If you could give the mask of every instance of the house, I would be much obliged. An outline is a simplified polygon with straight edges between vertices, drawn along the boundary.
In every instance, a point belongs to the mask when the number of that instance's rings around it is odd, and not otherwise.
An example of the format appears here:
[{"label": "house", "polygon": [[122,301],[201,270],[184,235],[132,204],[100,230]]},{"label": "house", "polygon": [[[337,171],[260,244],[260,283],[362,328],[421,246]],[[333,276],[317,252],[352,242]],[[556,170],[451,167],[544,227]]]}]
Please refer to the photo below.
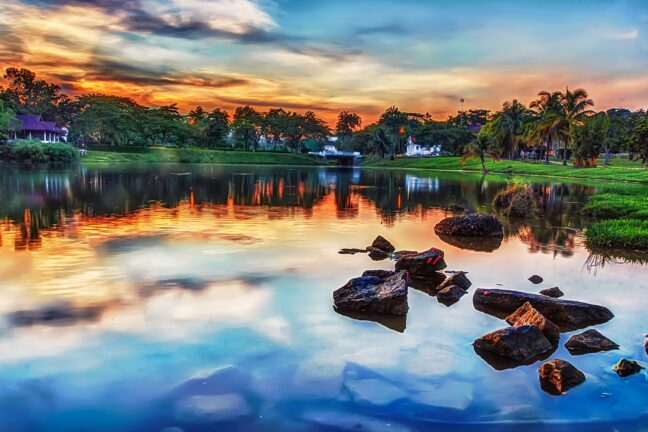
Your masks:
[{"label": "house", "polygon": [[441,146],[439,145],[434,145],[430,146],[418,144],[413,136],[409,136],[407,141],[406,154],[409,157],[425,157],[436,156],[440,154]]},{"label": "house", "polygon": [[55,122],[43,121],[39,115],[18,115],[17,117],[21,123],[21,129],[15,132],[14,133],[14,139],[18,139],[39,140],[44,143],[49,142],[58,142],[67,140],[67,130],[60,128]]}]

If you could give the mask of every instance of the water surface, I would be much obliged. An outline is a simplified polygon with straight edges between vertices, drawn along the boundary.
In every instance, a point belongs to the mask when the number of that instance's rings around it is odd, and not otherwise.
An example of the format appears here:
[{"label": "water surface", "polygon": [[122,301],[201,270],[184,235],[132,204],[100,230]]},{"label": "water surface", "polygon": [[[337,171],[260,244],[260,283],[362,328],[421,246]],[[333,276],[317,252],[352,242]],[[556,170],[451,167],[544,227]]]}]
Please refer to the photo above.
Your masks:
[{"label": "water surface", "polygon": [[[458,206],[474,211],[490,211],[490,202],[504,182],[465,174],[312,168],[184,166],[51,170],[0,172],[0,422],[2,431],[203,431],[284,431],[333,430],[400,431],[457,430],[646,431],[648,422],[648,374],[619,379],[611,368],[622,356],[646,363],[642,337],[647,330],[646,266],[588,252],[579,233],[584,223],[577,210],[594,190],[594,186],[535,180],[534,186],[543,199],[543,218],[527,221],[504,220],[506,235],[501,243],[447,242],[435,236],[433,226]],[[622,346],[620,351],[572,357],[562,346],[571,333],[563,334],[560,347],[551,357],[570,361],[587,375],[587,381],[560,398],[541,391],[537,376],[538,364],[499,370],[474,353],[471,342],[482,334],[505,326],[504,321],[474,310],[469,294],[448,308],[422,290],[410,289],[408,318],[400,322],[359,321],[334,312],[331,292],[366,269],[393,268],[392,260],[376,262],[363,255],[338,255],[339,248],[367,246],[380,233],[401,249],[423,250],[432,246],[444,249],[450,270],[466,270],[475,287],[501,287],[532,292],[558,285],[568,298],[606,305],[617,317],[596,328]],[[542,275],[546,281],[537,287],[526,280],[532,273]]]}]

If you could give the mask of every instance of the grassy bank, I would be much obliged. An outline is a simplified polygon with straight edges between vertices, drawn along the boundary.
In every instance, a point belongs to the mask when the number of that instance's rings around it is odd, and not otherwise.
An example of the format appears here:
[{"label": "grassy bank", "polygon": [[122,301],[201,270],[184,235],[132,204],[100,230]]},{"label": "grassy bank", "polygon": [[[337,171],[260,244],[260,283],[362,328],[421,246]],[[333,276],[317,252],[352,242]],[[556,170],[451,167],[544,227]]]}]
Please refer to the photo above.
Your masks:
[{"label": "grassy bank", "polygon": [[209,163],[220,164],[303,165],[319,165],[317,161],[306,155],[287,153],[260,151],[256,152],[220,150],[186,149],[153,147],[135,147],[133,148],[122,148],[118,150],[89,150],[82,160],[84,164],[144,163]]},{"label": "grassy bank", "polygon": [[[648,170],[634,169],[626,167],[605,167],[576,169],[571,166],[563,166],[559,164],[550,164],[510,161],[493,162],[491,161],[486,164],[488,170],[493,173],[504,174],[545,176],[604,181],[624,181],[648,184]],[[461,165],[459,157],[435,157],[433,158],[398,158],[394,160],[383,160],[368,162],[363,166],[370,167],[378,167],[458,171],[482,171],[478,160],[468,160],[465,165]]]}]

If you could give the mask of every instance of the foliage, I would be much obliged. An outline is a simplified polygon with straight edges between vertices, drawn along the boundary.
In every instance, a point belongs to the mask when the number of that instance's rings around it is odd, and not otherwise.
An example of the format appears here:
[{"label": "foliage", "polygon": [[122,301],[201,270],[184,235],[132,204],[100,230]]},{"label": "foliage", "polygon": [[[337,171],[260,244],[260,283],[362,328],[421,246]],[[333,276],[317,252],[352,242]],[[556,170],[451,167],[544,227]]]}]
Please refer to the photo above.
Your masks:
[{"label": "foliage", "polygon": [[9,138],[12,132],[20,128],[20,123],[17,118],[14,110],[6,106],[4,102],[0,99],[0,140],[3,140]]},{"label": "foliage", "polygon": [[64,119],[60,118],[59,105],[64,106],[69,102],[68,97],[63,94],[60,85],[48,83],[44,80],[37,79],[35,73],[27,69],[7,68],[3,78],[9,82],[8,87],[5,92],[7,96],[19,114],[38,114],[48,120],[55,120],[62,124],[65,124]]},{"label": "foliage", "polygon": [[354,130],[359,127],[362,123],[361,117],[355,113],[346,111],[342,111],[338,116],[335,132],[339,140],[345,149],[349,149]]},{"label": "foliage", "polygon": [[53,163],[56,164],[67,164],[72,163],[78,160],[78,153],[73,147],[65,143],[42,143],[37,140],[17,140],[4,145],[0,145],[0,160],[22,163],[35,164]]},{"label": "foliage", "polygon": [[485,164],[485,158],[489,157],[495,161],[499,161],[499,155],[493,140],[488,134],[482,133],[477,136],[477,138],[469,144],[464,155],[461,160],[461,164],[464,165],[468,159],[478,158],[480,160],[482,168],[482,172],[485,176],[487,172]]},{"label": "foliage", "polygon": [[581,210],[584,215],[601,219],[614,219],[625,218],[644,219],[648,220],[648,197],[644,194],[627,194],[617,192],[613,193],[596,193]]},{"label": "foliage", "polygon": [[505,216],[514,217],[532,217],[538,214],[538,201],[531,186],[518,183],[512,183],[509,187],[499,192],[493,199],[493,206]]},{"label": "foliage", "polygon": [[573,136],[574,156],[575,156],[574,167],[595,167],[598,156],[603,149],[604,142],[608,134],[608,130],[610,122],[609,119],[605,113],[600,113],[586,119],[582,126],[575,128]]},{"label": "foliage", "polygon": [[505,102],[501,110],[494,115],[491,123],[484,132],[492,136],[498,143],[502,153],[507,155],[511,159],[515,158],[521,146],[525,141],[525,123],[529,116],[529,110],[521,103],[516,98],[511,102]]},{"label": "foliage", "polygon": [[648,169],[648,117],[643,117],[636,125],[631,132],[629,148],[633,160],[641,160],[645,165],[646,169]]}]

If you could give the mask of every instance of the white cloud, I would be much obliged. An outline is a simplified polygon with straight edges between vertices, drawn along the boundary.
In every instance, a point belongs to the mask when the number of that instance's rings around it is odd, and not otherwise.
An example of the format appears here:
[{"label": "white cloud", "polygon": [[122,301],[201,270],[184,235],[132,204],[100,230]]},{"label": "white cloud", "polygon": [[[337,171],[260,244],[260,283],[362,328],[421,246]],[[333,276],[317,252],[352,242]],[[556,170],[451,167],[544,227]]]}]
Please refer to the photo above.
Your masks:
[{"label": "white cloud", "polygon": [[633,30],[622,32],[607,33],[603,36],[607,39],[618,40],[634,40],[638,39],[639,35],[639,31],[637,29],[633,29]]}]

